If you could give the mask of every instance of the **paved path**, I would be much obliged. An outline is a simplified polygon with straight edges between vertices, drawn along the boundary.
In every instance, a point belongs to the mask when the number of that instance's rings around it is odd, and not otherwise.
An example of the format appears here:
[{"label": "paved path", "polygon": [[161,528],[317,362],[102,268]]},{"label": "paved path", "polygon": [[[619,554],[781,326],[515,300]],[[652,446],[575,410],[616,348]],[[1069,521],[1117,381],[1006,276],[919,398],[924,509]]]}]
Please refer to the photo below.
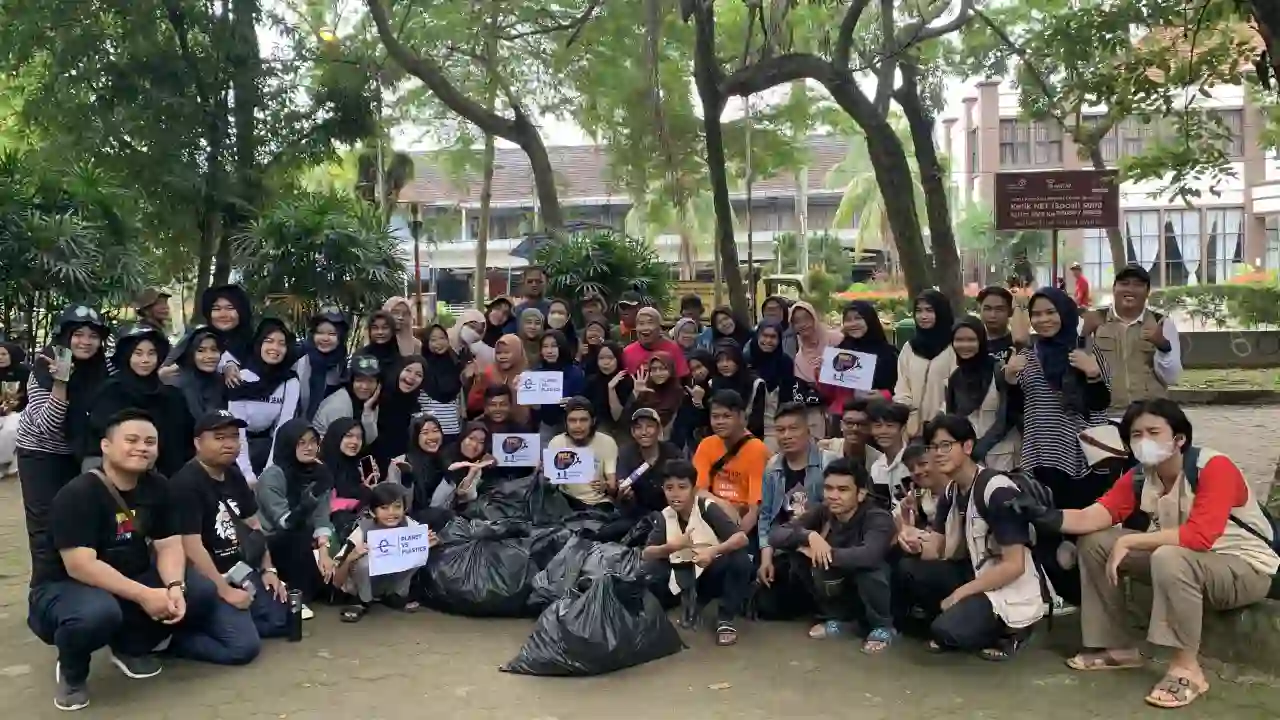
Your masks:
[{"label": "paved path", "polygon": [[[1157,678],[1158,670],[1084,675],[1068,672],[1061,662],[1074,632],[1066,622],[1050,637],[1041,637],[1013,663],[998,667],[972,658],[929,656],[912,643],[902,642],[884,657],[862,657],[852,642],[819,643],[806,640],[801,623],[746,625],[739,647],[716,649],[709,634],[689,639],[691,648],[678,656],[606,677],[582,680],[514,677],[495,670],[516,652],[532,626],[528,620],[471,620],[426,612],[410,617],[376,611],[357,627],[340,625],[332,608],[321,608],[320,618],[307,624],[308,637],[300,644],[272,641],[254,666],[223,669],[173,662],[160,677],[147,681],[127,681],[99,656],[92,676],[93,706],[79,714],[85,718],[265,719],[457,720],[614,720],[818,718],[965,720],[1077,720],[1088,717],[1127,719],[1172,717],[1143,705],[1141,698]],[[31,636],[25,626],[26,554],[18,488],[11,482],[0,489],[0,716],[26,719],[62,717],[51,705],[53,652]],[[1192,409],[1199,441],[1236,456],[1250,476],[1270,478],[1277,450],[1271,442],[1280,430],[1280,408],[1204,408]],[[1179,719],[1265,720],[1280,716],[1280,687],[1237,684],[1217,679],[1210,694],[1194,708],[1177,714]]]}]

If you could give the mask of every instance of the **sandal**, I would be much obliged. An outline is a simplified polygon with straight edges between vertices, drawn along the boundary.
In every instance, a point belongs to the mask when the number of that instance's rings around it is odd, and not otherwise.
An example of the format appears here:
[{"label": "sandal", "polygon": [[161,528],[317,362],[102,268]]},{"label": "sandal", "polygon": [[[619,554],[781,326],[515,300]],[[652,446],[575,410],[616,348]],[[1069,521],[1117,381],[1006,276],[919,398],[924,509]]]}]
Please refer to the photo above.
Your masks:
[{"label": "sandal", "polygon": [[719,621],[716,631],[716,645],[723,647],[734,645],[737,643],[738,637],[737,631],[732,622],[728,621]]},{"label": "sandal", "polygon": [[1073,670],[1084,672],[1132,669],[1141,668],[1144,664],[1140,655],[1137,660],[1124,660],[1116,657],[1111,651],[1105,650],[1094,652],[1081,652],[1066,661],[1066,665]]},{"label": "sandal", "polygon": [[419,610],[420,605],[417,601],[409,600],[403,596],[395,595],[388,595],[382,599],[383,604],[389,608],[402,612],[410,614],[415,613]]},{"label": "sandal", "polygon": [[360,621],[369,611],[369,606],[362,604],[353,604],[343,608],[340,615],[341,622],[348,623],[355,623]]},{"label": "sandal", "polygon": [[882,628],[873,629],[868,635],[864,641],[861,648],[861,652],[865,654],[872,655],[880,653],[888,649],[892,643],[893,635],[893,631],[889,628]]},{"label": "sandal", "polygon": [[[1209,688],[1208,683],[1200,684],[1188,677],[1166,674],[1164,678],[1154,686],[1150,693],[1145,697],[1145,701],[1151,706],[1167,709],[1175,709],[1185,707],[1191,704],[1202,695],[1208,692]],[[1173,699],[1172,700],[1156,696],[1161,693]]]},{"label": "sandal", "polygon": [[930,639],[925,646],[926,651],[932,654],[941,654],[945,653],[949,650],[940,644],[937,640]]},{"label": "sandal", "polygon": [[1004,662],[1012,659],[1016,656],[1026,640],[1020,637],[1009,637],[1001,640],[996,646],[985,648],[979,652],[979,657],[990,662]]},{"label": "sandal", "polygon": [[816,640],[833,638],[844,634],[848,628],[847,624],[834,620],[829,620],[812,626],[808,633],[809,637]]}]

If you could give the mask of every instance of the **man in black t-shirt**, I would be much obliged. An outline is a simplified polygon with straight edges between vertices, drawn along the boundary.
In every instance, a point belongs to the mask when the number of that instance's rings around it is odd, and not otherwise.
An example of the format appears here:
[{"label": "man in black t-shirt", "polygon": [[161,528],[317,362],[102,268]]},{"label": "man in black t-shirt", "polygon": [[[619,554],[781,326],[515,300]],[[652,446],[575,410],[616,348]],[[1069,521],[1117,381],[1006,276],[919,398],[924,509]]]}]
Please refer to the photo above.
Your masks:
[{"label": "man in black t-shirt", "polygon": [[[255,515],[258,510],[255,495],[235,463],[241,447],[240,431],[247,423],[225,410],[214,410],[197,420],[195,431],[196,456],[171,478],[170,483],[179,505],[179,529],[185,553],[192,567],[215,585],[219,596],[233,613],[221,612],[220,618],[248,643],[251,638],[284,637],[288,631],[287,593],[274,567]],[[226,574],[240,563],[246,563],[253,571],[236,587],[228,581]]]},{"label": "man in black t-shirt", "polygon": [[207,634],[206,626],[218,601],[213,587],[205,578],[186,574],[186,561],[176,529],[176,507],[165,479],[149,471],[158,454],[158,432],[153,422],[141,411],[125,410],[109,419],[101,444],[103,468],[76,477],[57,493],[51,507],[47,551],[33,569],[28,624],[39,638],[58,648],[56,708],[75,711],[88,705],[87,680],[92,652],[110,645],[113,663],[129,678],[145,678],[158,674],[161,668],[151,651],[168,639],[173,651],[199,659],[209,659],[202,652],[218,640]]}]

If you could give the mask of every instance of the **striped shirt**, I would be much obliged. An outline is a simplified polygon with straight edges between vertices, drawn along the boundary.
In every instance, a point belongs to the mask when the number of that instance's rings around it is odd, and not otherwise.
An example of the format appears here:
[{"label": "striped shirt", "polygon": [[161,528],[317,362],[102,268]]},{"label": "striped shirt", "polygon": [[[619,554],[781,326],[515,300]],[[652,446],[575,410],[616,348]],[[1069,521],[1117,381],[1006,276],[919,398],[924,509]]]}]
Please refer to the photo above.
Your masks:
[{"label": "striped shirt", "polygon": [[27,387],[28,403],[22,414],[18,427],[16,444],[18,448],[61,455],[73,455],[72,451],[67,441],[64,424],[69,406],[67,400],[60,400],[52,396],[51,391],[40,386],[33,371],[28,380]]},{"label": "striped shirt", "polygon": [[461,423],[458,402],[442,403],[435,400],[425,392],[419,392],[419,409],[432,415],[439,421],[442,433],[447,436],[461,434]]},{"label": "striped shirt", "polygon": [[[1090,412],[1083,418],[1074,409],[1068,409],[1062,392],[1051,387],[1045,378],[1041,364],[1034,349],[1025,349],[1019,353],[1028,359],[1018,378],[1022,391],[1024,411],[1021,463],[1023,471],[1046,466],[1066,473],[1071,477],[1083,477],[1089,470],[1079,439],[1079,433],[1087,428],[1105,425],[1109,422],[1104,410]],[[1093,351],[1102,373],[1102,381],[1110,386],[1109,372],[1104,360],[1097,352]]]}]

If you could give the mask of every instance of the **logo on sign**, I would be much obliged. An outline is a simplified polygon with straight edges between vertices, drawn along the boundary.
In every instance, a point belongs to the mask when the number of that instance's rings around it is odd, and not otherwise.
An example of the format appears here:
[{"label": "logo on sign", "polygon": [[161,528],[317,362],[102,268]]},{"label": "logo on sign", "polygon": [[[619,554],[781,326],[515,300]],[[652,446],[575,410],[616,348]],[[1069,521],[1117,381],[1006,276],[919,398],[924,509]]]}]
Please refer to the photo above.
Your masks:
[{"label": "logo on sign", "polygon": [[850,352],[840,352],[835,355],[832,360],[832,368],[837,372],[844,372],[860,368],[861,364],[859,358],[854,354]]},{"label": "logo on sign", "polygon": [[511,435],[503,439],[502,448],[502,452],[509,455],[515,454],[529,446],[523,438],[517,435]]},{"label": "logo on sign", "polygon": [[563,450],[555,454],[554,461],[554,465],[557,470],[568,470],[581,462],[578,454],[570,450]]}]

